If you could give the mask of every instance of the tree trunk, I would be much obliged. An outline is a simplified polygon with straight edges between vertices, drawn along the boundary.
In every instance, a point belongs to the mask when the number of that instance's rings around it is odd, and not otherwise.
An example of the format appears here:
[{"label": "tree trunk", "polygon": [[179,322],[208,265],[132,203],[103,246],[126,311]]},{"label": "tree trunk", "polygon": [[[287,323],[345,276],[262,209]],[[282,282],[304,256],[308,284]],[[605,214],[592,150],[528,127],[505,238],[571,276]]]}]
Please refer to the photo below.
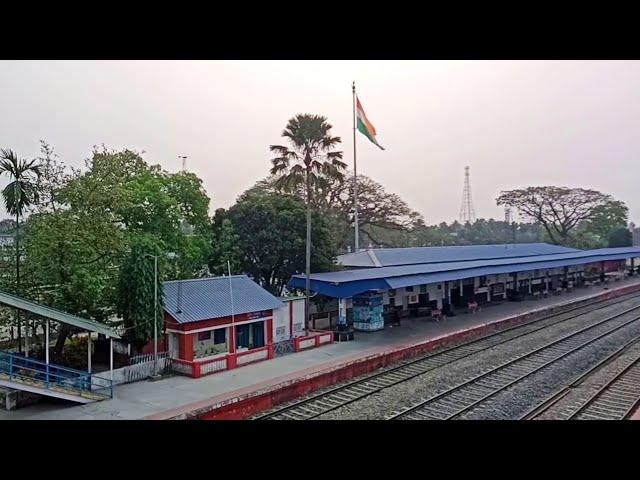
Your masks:
[{"label": "tree trunk", "polygon": [[[15,237],[16,253],[16,295],[20,297],[20,277],[19,264],[20,260],[19,241],[19,213],[16,213],[16,233]],[[21,327],[20,320],[20,310],[16,308],[17,340],[18,338],[18,350],[20,354],[22,351]]]},{"label": "tree trunk", "polygon": [[310,269],[311,247],[311,200],[310,177],[310,165],[308,163],[306,173],[306,186],[307,208],[306,244],[306,261],[305,272],[306,276],[305,281],[305,325],[308,330],[309,324],[309,310],[310,288]]},{"label": "tree trunk", "polygon": [[70,329],[66,324],[61,324],[59,330],[58,328],[56,343],[54,347],[54,354],[59,358],[62,354],[65,342],[68,337],[70,333]]}]

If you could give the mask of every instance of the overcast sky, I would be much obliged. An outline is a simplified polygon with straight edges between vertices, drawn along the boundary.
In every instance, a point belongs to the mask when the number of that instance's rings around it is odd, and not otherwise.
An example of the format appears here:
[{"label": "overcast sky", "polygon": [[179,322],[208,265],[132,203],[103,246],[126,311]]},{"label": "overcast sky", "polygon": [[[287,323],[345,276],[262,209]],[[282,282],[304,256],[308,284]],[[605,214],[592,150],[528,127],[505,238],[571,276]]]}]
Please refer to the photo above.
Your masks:
[{"label": "overcast sky", "polygon": [[401,197],[424,216],[427,223],[451,221],[459,216],[465,165],[470,165],[473,200],[477,217],[503,218],[503,211],[494,204],[499,190],[544,184],[592,187],[626,202],[636,223],[640,220],[640,192],[637,173],[640,148],[640,62],[631,61],[213,61],[0,61],[0,147],[12,149],[28,159],[38,154],[40,138],[50,143],[65,162],[80,167],[95,145],[144,151],[144,158],[173,172],[180,168],[178,155],[188,155],[187,168],[201,177],[212,201],[211,210],[232,205],[239,194],[269,173],[269,145],[281,142],[280,134],[288,119],[298,112],[325,115],[343,141],[346,162],[353,167],[351,83],[355,79],[359,97],[385,151],[381,151],[358,133],[358,169]]}]

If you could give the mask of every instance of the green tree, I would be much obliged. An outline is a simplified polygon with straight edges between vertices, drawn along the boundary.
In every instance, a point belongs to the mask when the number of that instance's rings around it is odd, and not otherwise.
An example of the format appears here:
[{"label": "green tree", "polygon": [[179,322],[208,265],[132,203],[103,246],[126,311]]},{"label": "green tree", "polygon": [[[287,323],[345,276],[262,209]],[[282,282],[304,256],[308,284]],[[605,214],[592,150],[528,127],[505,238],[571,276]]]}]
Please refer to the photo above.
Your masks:
[{"label": "green tree", "polygon": [[[151,237],[162,253],[161,258],[165,258],[167,253],[178,253],[177,258],[168,264],[163,261],[165,278],[189,278],[206,274],[206,263],[209,257],[211,247],[208,211],[209,200],[199,178],[191,173],[182,172],[173,174],[162,171],[159,166],[149,166],[138,153],[128,150],[114,151],[103,148],[95,151],[87,164],[87,171],[69,183],[60,196],[73,210],[91,215],[99,215],[101,211],[110,218],[110,222],[123,230],[124,246],[119,251],[119,258],[113,266],[115,272],[119,272],[124,278],[115,277],[120,300],[111,302],[112,306],[119,305],[119,312],[128,312],[126,321],[131,329],[132,322],[143,321],[144,312],[138,314],[131,309],[136,305],[139,286],[129,268],[137,268],[142,273],[143,267],[137,264],[131,267],[127,264],[133,260],[140,263],[138,255],[142,250],[140,242],[148,248]],[[151,330],[145,324],[134,328],[136,341],[141,342]]]},{"label": "green tree", "polygon": [[[32,215],[25,231],[25,292],[29,298],[70,313],[107,323],[116,313],[115,304],[117,298],[116,289],[119,265],[126,247],[126,233],[122,227],[114,223],[106,211],[101,214],[61,209],[53,213]],[[66,340],[75,330],[63,324],[59,329],[54,350],[56,354],[61,355]]]},{"label": "green tree", "polygon": [[[25,267],[28,271],[28,293],[30,297],[65,311],[115,325],[126,321],[135,342],[141,342],[151,331],[144,311],[136,310],[139,301],[154,305],[139,293],[150,290],[144,276],[141,285],[134,272],[153,267],[153,259],[147,259],[148,266],[142,266],[139,254],[144,248],[150,252],[161,251],[161,270],[164,278],[186,278],[206,274],[206,265],[211,247],[208,208],[209,200],[198,177],[189,173],[170,174],[146,163],[138,153],[127,150],[114,151],[103,148],[94,151],[84,171],[71,171],[49,151],[44,152],[45,161],[41,181],[42,198],[33,205],[32,213],[25,229],[26,244]],[[61,326],[54,351],[61,354],[66,339],[75,331]],[[165,261],[167,252],[178,252],[178,258],[170,262]]]},{"label": "green tree", "polygon": [[233,224],[227,213],[224,209],[217,210],[212,223],[213,232],[212,249],[211,259],[209,265],[211,272],[217,275],[226,275],[230,266],[232,273],[237,273],[241,271],[241,258],[242,252],[240,246],[240,238],[235,231]]},{"label": "green tree", "polygon": [[[8,213],[16,216],[16,231],[14,239],[16,254],[16,261],[15,266],[16,274],[15,293],[21,295],[20,282],[20,264],[21,260],[20,247],[20,218],[28,207],[37,200],[36,182],[40,174],[40,167],[37,159],[30,160],[20,159],[12,150],[2,149],[0,153],[0,175],[5,174],[9,176],[10,182],[2,191],[5,207]],[[19,348],[22,352],[20,314],[16,308],[16,319]]]},{"label": "green tree", "polygon": [[[422,216],[411,208],[398,195],[387,192],[381,184],[364,175],[358,175],[359,225],[364,245],[385,246],[394,247],[409,246],[411,231],[424,223]],[[354,243],[354,184],[352,175],[342,178],[325,179],[322,189],[314,189],[312,199],[314,209],[322,214],[331,226],[338,250],[343,252]],[[251,191],[283,192],[277,185],[279,178],[272,176],[256,183]],[[306,195],[303,187],[299,187],[289,192],[304,200]]]},{"label": "green tree", "polygon": [[[126,330],[126,337],[130,342],[139,347],[145,344],[154,335],[154,318],[157,318],[157,330],[161,332],[163,321],[163,288],[160,271],[164,263],[163,250],[158,239],[148,234],[133,235],[130,241],[130,249],[121,264],[118,287],[118,313],[122,316]],[[156,258],[158,263],[158,274],[156,278],[155,266]],[[158,304],[155,305],[156,288]]]},{"label": "green tree", "polygon": [[585,230],[601,238],[603,243],[607,243],[608,237],[612,230],[622,228],[624,230],[628,222],[628,208],[623,201],[611,200],[593,209],[592,214],[586,223]]},{"label": "green tree", "polygon": [[334,150],[341,141],[340,137],[330,135],[331,127],[326,118],[318,115],[299,114],[289,120],[281,136],[288,140],[289,146],[271,145],[269,150],[278,156],[271,160],[272,164],[271,173],[280,177],[277,183],[286,189],[294,189],[304,181],[305,185],[307,213],[306,224],[306,256],[305,321],[309,320],[309,310],[311,247],[311,235],[312,187],[319,188],[329,180],[342,177],[347,165],[341,161],[343,152]]},{"label": "green tree", "polygon": [[517,208],[521,215],[540,223],[544,228],[552,243],[565,245],[569,244],[574,231],[582,222],[592,220],[604,206],[613,201],[612,196],[591,189],[543,186],[501,192],[497,199],[497,204]]},{"label": "green tree", "polygon": [[622,227],[611,229],[608,235],[608,247],[630,247],[633,245],[632,238],[632,232],[626,228]]},{"label": "green tree", "polygon": [[[245,192],[228,211],[228,217],[232,222],[241,253],[240,262],[241,270],[275,295],[280,295],[292,275],[304,271],[305,265],[305,205],[303,201],[294,196],[263,192]],[[325,219],[319,213],[314,213],[311,218],[313,235],[312,240],[314,247],[311,257],[311,269],[315,271],[324,271],[332,269],[336,252],[330,228]]]}]

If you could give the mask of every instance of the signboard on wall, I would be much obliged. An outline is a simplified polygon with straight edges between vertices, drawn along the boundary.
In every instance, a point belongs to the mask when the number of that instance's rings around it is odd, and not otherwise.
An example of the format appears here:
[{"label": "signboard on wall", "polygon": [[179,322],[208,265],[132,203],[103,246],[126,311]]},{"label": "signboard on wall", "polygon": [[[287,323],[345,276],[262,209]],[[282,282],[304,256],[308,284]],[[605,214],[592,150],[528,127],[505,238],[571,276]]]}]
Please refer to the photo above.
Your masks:
[{"label": "signboard on wall", "polygon": [[267,311],[251,312],[246,314],[246,319],[248,320],[271,316],[271,311],[269,310],[265,310]]}]

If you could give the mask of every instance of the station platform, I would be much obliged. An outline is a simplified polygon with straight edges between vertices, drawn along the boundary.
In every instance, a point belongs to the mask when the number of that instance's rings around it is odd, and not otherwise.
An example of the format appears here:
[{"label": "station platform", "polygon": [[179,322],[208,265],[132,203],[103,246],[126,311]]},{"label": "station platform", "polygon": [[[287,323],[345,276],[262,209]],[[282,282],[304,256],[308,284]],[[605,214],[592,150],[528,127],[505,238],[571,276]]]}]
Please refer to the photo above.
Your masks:
[{"label": "station platform", "polygon": [[195,379],[181,376],[173,376],[159,380],[139,382],[114,387],[114,398],[91,404],[74,406],[50,404],[36,404],[12,411],[0,411],[0,420],[21,419],[72,419],[77,420],[108,419],[239,419],[293,398],[436,348],[489,332],[499,325],[518,324],[547,309],[561,309],[567,305],[597,297],[615,296],[640,289],[640,277],[632,277],[601,286],[582,288],[544,299],[492,304],[473,314],[463,312],[436,323],[429,318],[404,319],[400,326],[369,333],[356,332],[355,341],[331,344]]}]

